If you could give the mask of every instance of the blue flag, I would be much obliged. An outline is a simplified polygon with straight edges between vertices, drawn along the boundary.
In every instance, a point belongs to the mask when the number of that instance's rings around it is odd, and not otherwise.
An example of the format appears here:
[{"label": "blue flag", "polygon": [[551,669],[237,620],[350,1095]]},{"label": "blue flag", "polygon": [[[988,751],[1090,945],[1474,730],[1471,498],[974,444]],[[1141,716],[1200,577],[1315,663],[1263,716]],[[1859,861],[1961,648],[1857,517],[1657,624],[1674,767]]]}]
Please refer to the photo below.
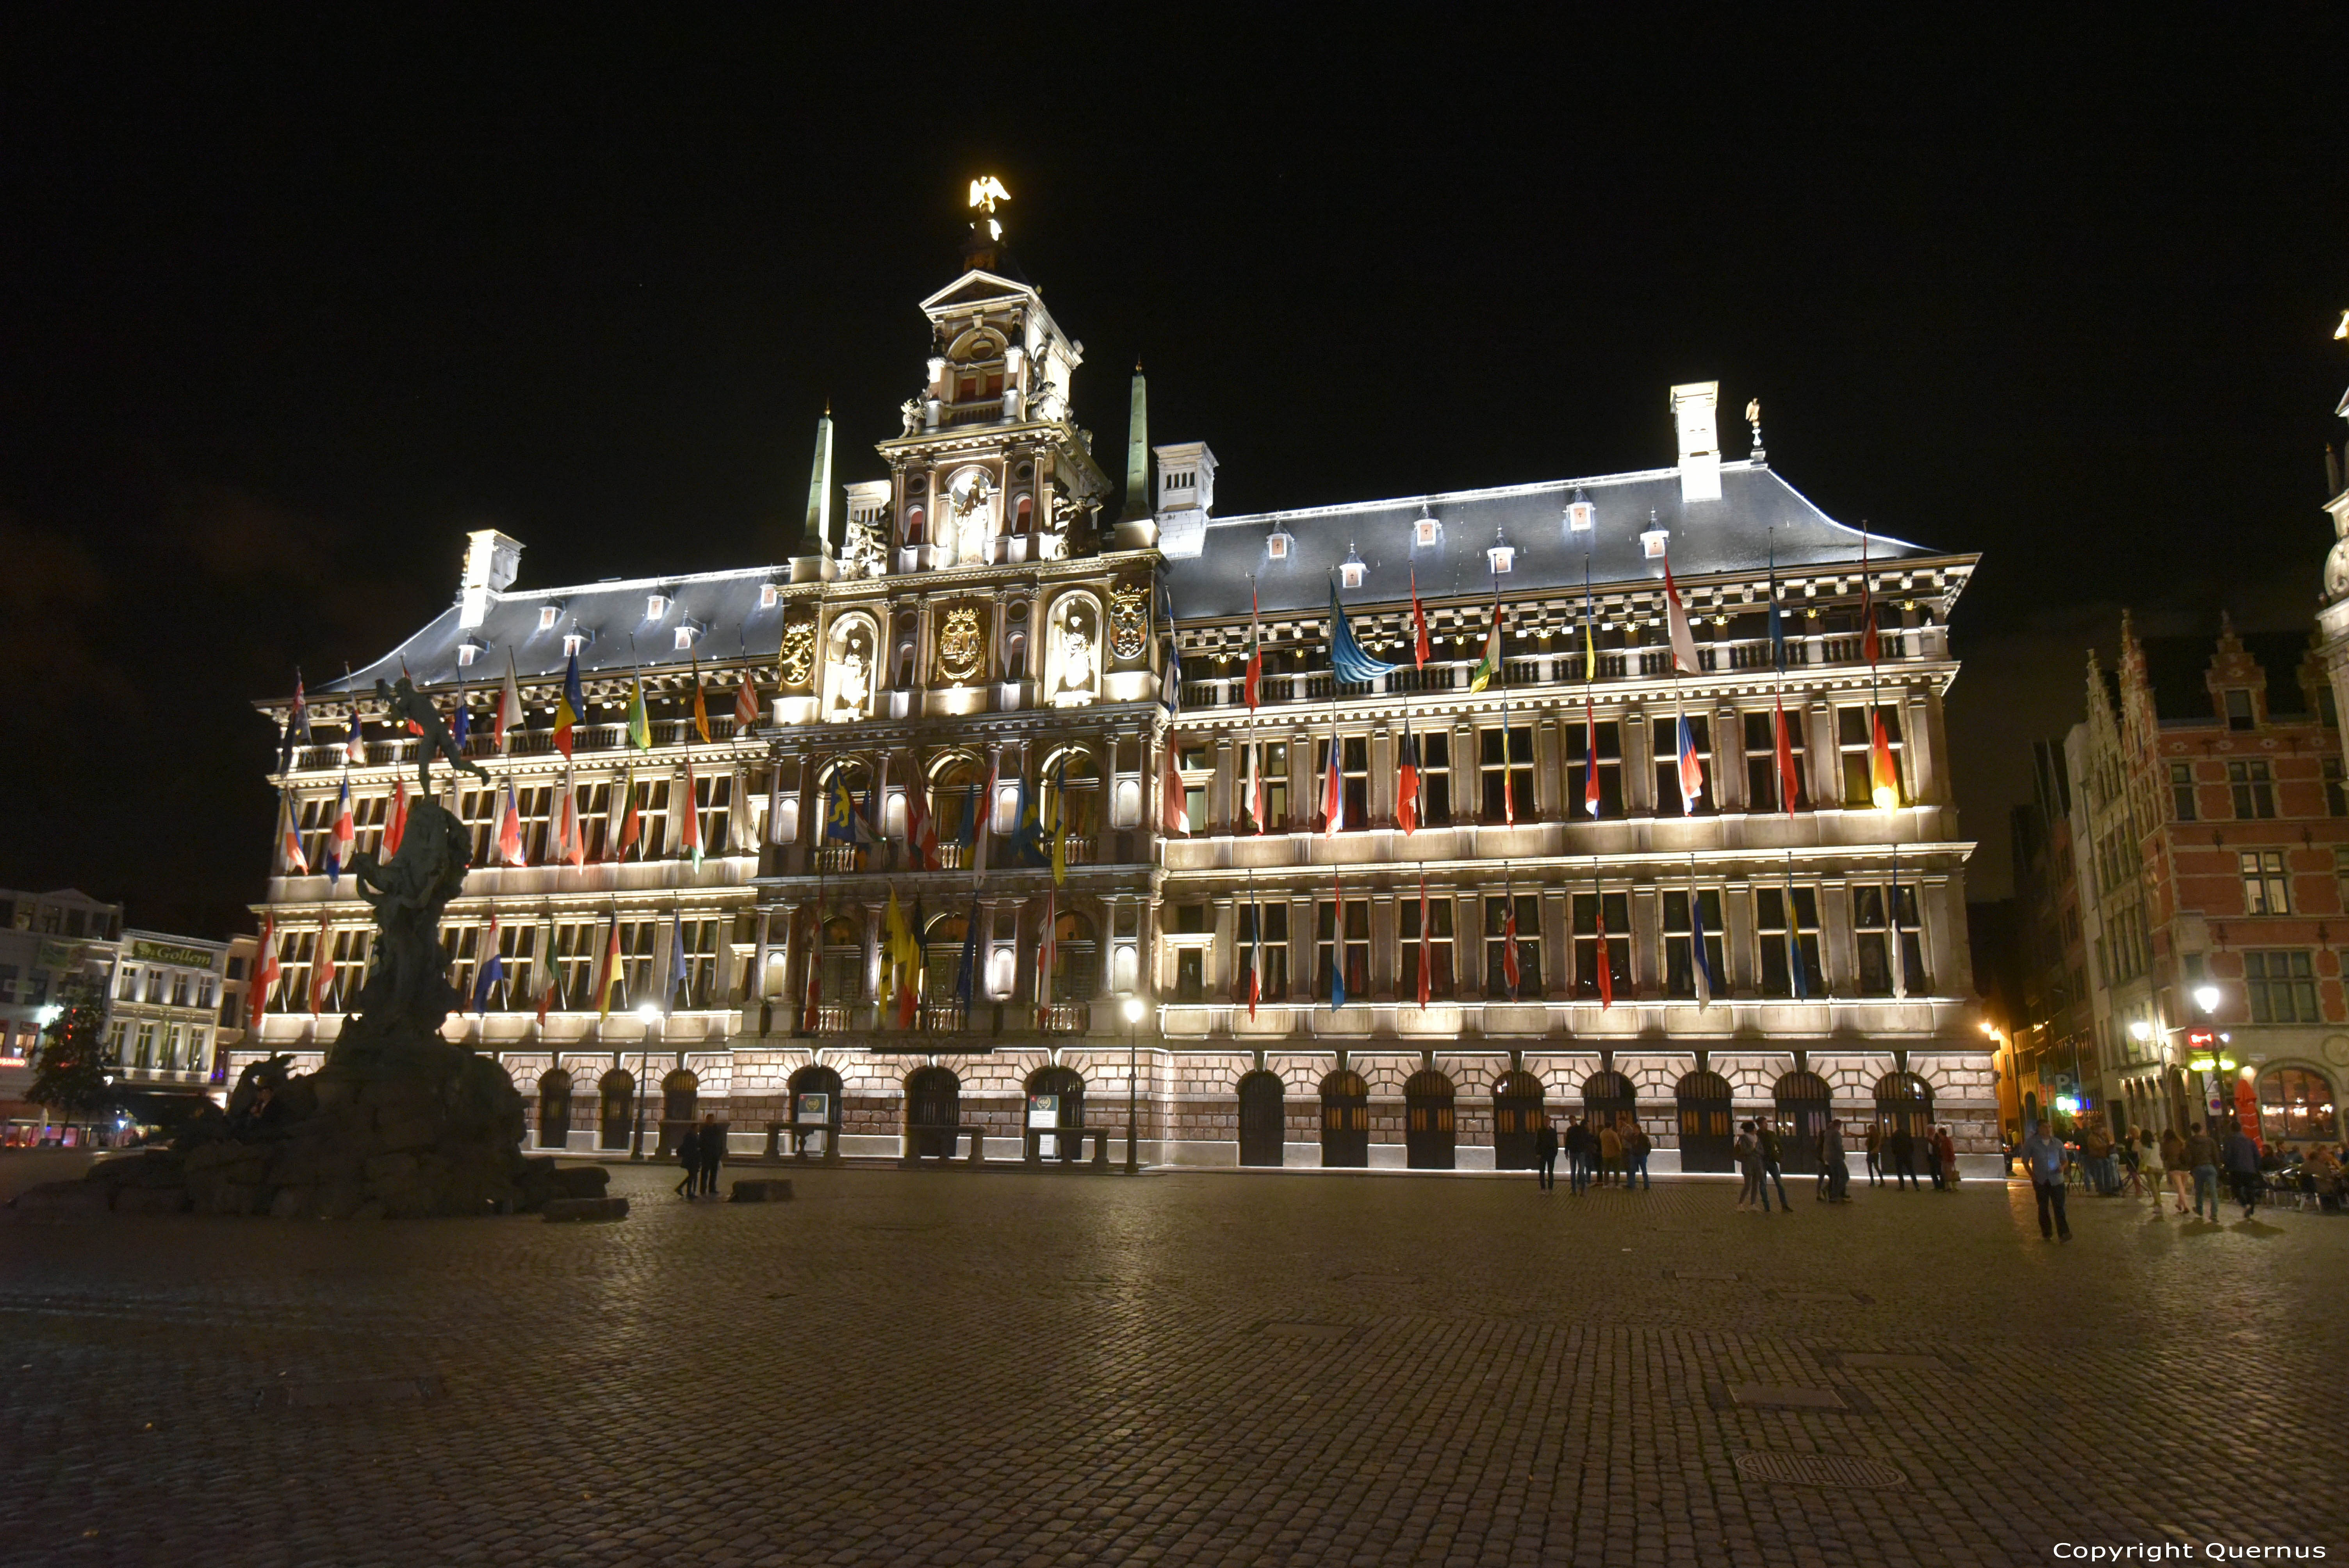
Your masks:
[{"label": "blue flag", "polygon": [[1769,562],[1767,635],[1771,647],[1774,670],[1783,675],[1787,667],[1786,649],[1783,617],[1775,574],[1775,543],[1772,544]]},{"label": "blue flag", "polygon": [[1692,888],[1690,892],[1693,971],[1700,1006],[1709,1004],[1713,997],[1715,983],[1707,951],[1707,938],[1702,914],[1701,892]]},{"label": "blue flag", "polygon": [[1366,683],[1398,669],[1401,665],[1377,660],[1363,651],[1356,640],[1339,598],[1337,588],[1333,581],[1330,591],[1331,630],[1330,640],[1330,657],[1332,672],[1340,682]]},{"label": "blue flag", "polygon": [[975,995],[981,914],[978,900],[974,894],[970,903],[964,943],[960,953],[957,985],[957,996],[967,1009],[973,1004]]},{"label": "blue flag", "polygon": [[481,966],[476,982],[473,1000],[476,1016],[484,1013],[494,987],[504,980],[505,975],[502,955],[493,949],[485,963]]}]

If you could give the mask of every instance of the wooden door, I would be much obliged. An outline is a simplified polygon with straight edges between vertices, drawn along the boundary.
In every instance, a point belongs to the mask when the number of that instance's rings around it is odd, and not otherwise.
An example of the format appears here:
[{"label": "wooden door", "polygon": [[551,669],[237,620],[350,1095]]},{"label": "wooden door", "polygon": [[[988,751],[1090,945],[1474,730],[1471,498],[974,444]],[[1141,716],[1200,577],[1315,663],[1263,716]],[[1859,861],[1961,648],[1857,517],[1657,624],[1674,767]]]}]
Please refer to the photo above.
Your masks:
[{"label": "wooden door", "polygon": [[1238,1086],[1238,1127],[1239,1163],[1245,1166],[1282,1166],[1285,1153],[1285,1091],[1281,1078],[1268,1071],[1257,1071],[1245,1076]]},{"label": "wooden door", "polygon": [[1405,1084],[1405,1134],[1407,1164],[1411,1169],[1450,1170],[1455,1166],[1454,1093],[1451,1080],[1440,1071],[1431,1068],[1413,1075]]},{"label": "wooden door", "polygon": [[1367,1082],[1358,1074],[1342,1070],[1325,1078],[1321,1089],[1321,1148],[1323,1166],[1333,1168],[1363,1168],[1368,1166],[1369,1122]]}]

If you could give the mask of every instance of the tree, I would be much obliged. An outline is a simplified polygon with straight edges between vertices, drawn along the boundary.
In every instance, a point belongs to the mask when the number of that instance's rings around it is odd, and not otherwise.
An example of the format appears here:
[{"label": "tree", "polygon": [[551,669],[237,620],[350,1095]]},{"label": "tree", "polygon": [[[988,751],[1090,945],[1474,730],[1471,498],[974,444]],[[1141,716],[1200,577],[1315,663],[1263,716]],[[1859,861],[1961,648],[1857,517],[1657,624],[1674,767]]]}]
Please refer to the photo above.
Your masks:
[{"label": "tree", "polygon": [[60,1014],[45,1028],[42,1046],[35,1061],[35,1077],[26,1094],[28,1100],[50,1107],[68,1120],[86,1119],[105,1105],[113,1095],[110,1075],[116,1066],[101,1041],[102,1013],[95,996],[83,987],[59,993]]}]

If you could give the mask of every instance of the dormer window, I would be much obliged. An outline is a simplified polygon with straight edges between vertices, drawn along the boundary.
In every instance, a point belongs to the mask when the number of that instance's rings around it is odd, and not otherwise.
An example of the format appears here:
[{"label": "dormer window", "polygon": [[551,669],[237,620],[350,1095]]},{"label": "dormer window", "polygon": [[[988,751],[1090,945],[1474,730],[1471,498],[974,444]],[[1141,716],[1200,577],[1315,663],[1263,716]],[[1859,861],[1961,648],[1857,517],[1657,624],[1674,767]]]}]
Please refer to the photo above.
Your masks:
[{"label": "dormer window", "polygon": [[647,619],[656,621],[662,619],[667,612],[672,602],[667,595],[656,593],[648,596],[647,600]]},{"label": "dormer window", "polygon": [[1659,529],[1651,529],[1641,533],[1640,537],[1645,559],[1659,559],[1665,556],[1669,531]]},{"label": "dormer window", "polygon": [[541,607],[539,612],[537,628],[541,633],[554,630],[557,624],[560,614],[559,606],[549,604]]},{"label": "dormer window", "polygon": [[1578,486],[1565,511],[1569,532],[1591,531],[1595,527],[1596,509],[1584,491]]},{"label": "dormer window", "polygon": [[1289,559],[1293,537],[1284,530],[1277,528],[1267,537],[1267,555],[1270,561],[1284,562]]},{"label": "dormer window", "polygon": [[1442,523],[1423,506],[1421,514],[1413,522],[1413,542],[1415,548],[1431,548],[1440,544],[1442,536]]},{"label": "dormer window", "polygon": [[1361,559],[1357,549],[1350,546],[1349,557],[1340,565],[1340,575],[1342,587],[1349,589],[1358,589],[1362,586],[1368,567]]},{"label": "dormer window", "polygon": [[685,624],[675,627],[673,646],[676,651],[688,651],[693,647],[696,636],[696,628],[689,624]]},{"label": "dormer window", "polygon": [[565,634],[563,640],[564,654],[566,658],[574,657],[585,651],[589,639],[585,633],[574,631]]},{"label": "dormer window", "polygon": [[480,653],[484,651],[485,645],[470,637],[460,642],[457,648],[456,663],[460,668],[471,667],[475,662]]},{"label": "dormer window", "polygon": [[759,599],[759,606],[761,610],[773,609],[780,601],[780,591],[776,584],[769,583],[761,584]]},{"label": "dormer window", "polygon": [[1488,548],[1487,554],[1491,572],[1496,575],[1509,573],[1513,568],[1514,547],[1503,544]]}]

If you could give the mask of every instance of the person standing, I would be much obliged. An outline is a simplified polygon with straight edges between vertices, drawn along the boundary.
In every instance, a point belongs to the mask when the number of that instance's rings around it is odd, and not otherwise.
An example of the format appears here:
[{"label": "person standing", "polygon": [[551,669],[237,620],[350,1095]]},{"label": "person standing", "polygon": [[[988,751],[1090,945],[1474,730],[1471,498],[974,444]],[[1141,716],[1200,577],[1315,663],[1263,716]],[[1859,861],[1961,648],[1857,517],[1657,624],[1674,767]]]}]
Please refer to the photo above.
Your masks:
[{"label": "person standing", "polygon": [[2140,1126],[2133,1130],[2133,1142],[2137,1157],[2137,1175],[2158,1214],[2161,1201],[2165,1170],[2161,1149],[2149,1130]]},{"label": "person standing", "polygon": [[1938,1129],[1932,1137],[1937,1182],[1944,1191],[1954,1191],[1958,1184],[1959,1177],[1953,1137],[1946,1125]]},{"label": "person standing", "polygon": [[678,1131],[672,1151],[681,1168],[682,1174],[674,1190],[686,1201],[690,1201],[697,1195],[699,1161],[699,1144],[696,1130],[688,1126]]},{"label": "person standing", "polygon": [[1652,1185],[1649,1171],[1649,1160],[1653,1148],[1650,1135],[1635,1119],[1627,1125],[1623,1132],[1626,1164],[1625,1185],[1628,1191],[1635,1176],[1642,1191],[1651,1191]]},{"label": "person standing", "polygon": [[2203,1217],[2206,1192],[2209,1200],[2209,1219],[2215,1223],[2218,1218],[2218,1176],[2219,1158],[2216,1141],[2206,1132],[2203,1122],[2193,1123],[2186,1141],[2185,1161],[2192,1174],[2193,1211],[2198,1219]]},{"label": "person standing", "polygon": [[2116,1194],[2116,1185],[2113,1179],[2112,1164],[2113,1140],[2104,1126],[2100,1117],[2090,1117],[2079,1143],[2088,1181],[2098,1196],[2113,1196]]},{"label": "person standing", "polygon": [[1559,1149],[1559,1137],[1554,1122],[1545,1116],[1537,1137],[1539,1189],[1543,1191],[1554,1191],[1556,1168]]},{"label": "person standing", "polygon": [[1592,1143],[1591,1133],[1579,1116],[1571,1119],[1564,1140],[1564,1149],[1568,1162],[1570,1191],[1576,1196],[1582,1196],[1588,1182],[1588,1167]]},{"label": "person standing", "polygon": [[2186,1142],[2174,1127],[2164,1129],[2158,1142],[2160,1166],[2167,1174],[2173,1193],[2176,1214],[2183,1215],[2188,1212],[2189,1193],[2191,1168],[2186,1157]]},{"label": "person standing", "polygon": [[1900,1188],[1904,1180],[1909,1190],[1918,1190],[1918,1181],[1914,1165],[1914,1138],[1904,1120],[1896,1123],[1885,1148],[1890,1161],[1890,1178],[1897,1191]]},{"label": "person standing", "polygon": [[1736,1208],[1750,1209],[1758,1202],[1762,1212],[1769,1212],[1769,1202],[1759,1139],[1754,1122],[1749,1120],[1741,1124],[1740,1135],[1733,1148],[1733,1153],[1743,1177],[1740,1197]]},{"label": "person standing", "polygon": [[2237,1121],[2226,1140],[2224,1150],[2225,1164],[2234,1190],[2235,1201],[2242,1206],[2245,1222],[2251,1220],[2264,1184],[2260,1150],[2257,1143]]},{"label": "person standing", "polygon": [[1829,1119],[1821,1138],[1822,1169],[1827,1179],[1826,1201],[1832,1203],[1847,1203],[1849,1175],[1847,1158],[1839,1119]]},{"label": "person standing", "polygon": [[1755,1129],[1765,1180],[1775,1183],[1782,1212],[1791,1213],[1791,1204],[1784,1186],[1781,1147],[1771,1119],[1766,1116],[1757,1119]]},{"label": "person standing", "polygon": [[1610,1121],[1599,1131],[1598,1141],[1600,1165],[1598,1185],[1609,1185],[1611,1180],[1619,1180],[1622,1169],[1623,1144],[1620,1133]]},{"label": "person standing", "polygon": [[719,1170],[725,1155],[726,1130],[712,1114],[707,1115],[698,1133],[699,1191],[706,1195],[716,1195]]},{"label": "person standing", "polygon": [[2063,1141],[2043,1121],[2033,1126],[2023,1147],[2023,1162],[2033,1184],[2039,1222],[2044,1240],[2059,1236],[2067,1243],[2072,1238],[2066,1212],[2065,1150]]},{"label": "person standing", "polygon": [[1864,1142],[1865,1164],[1872,1186],[1880,1185],[1882,1181],[1882,1139],[1880,1124],[1871,1121],[1867,1131]]}]

